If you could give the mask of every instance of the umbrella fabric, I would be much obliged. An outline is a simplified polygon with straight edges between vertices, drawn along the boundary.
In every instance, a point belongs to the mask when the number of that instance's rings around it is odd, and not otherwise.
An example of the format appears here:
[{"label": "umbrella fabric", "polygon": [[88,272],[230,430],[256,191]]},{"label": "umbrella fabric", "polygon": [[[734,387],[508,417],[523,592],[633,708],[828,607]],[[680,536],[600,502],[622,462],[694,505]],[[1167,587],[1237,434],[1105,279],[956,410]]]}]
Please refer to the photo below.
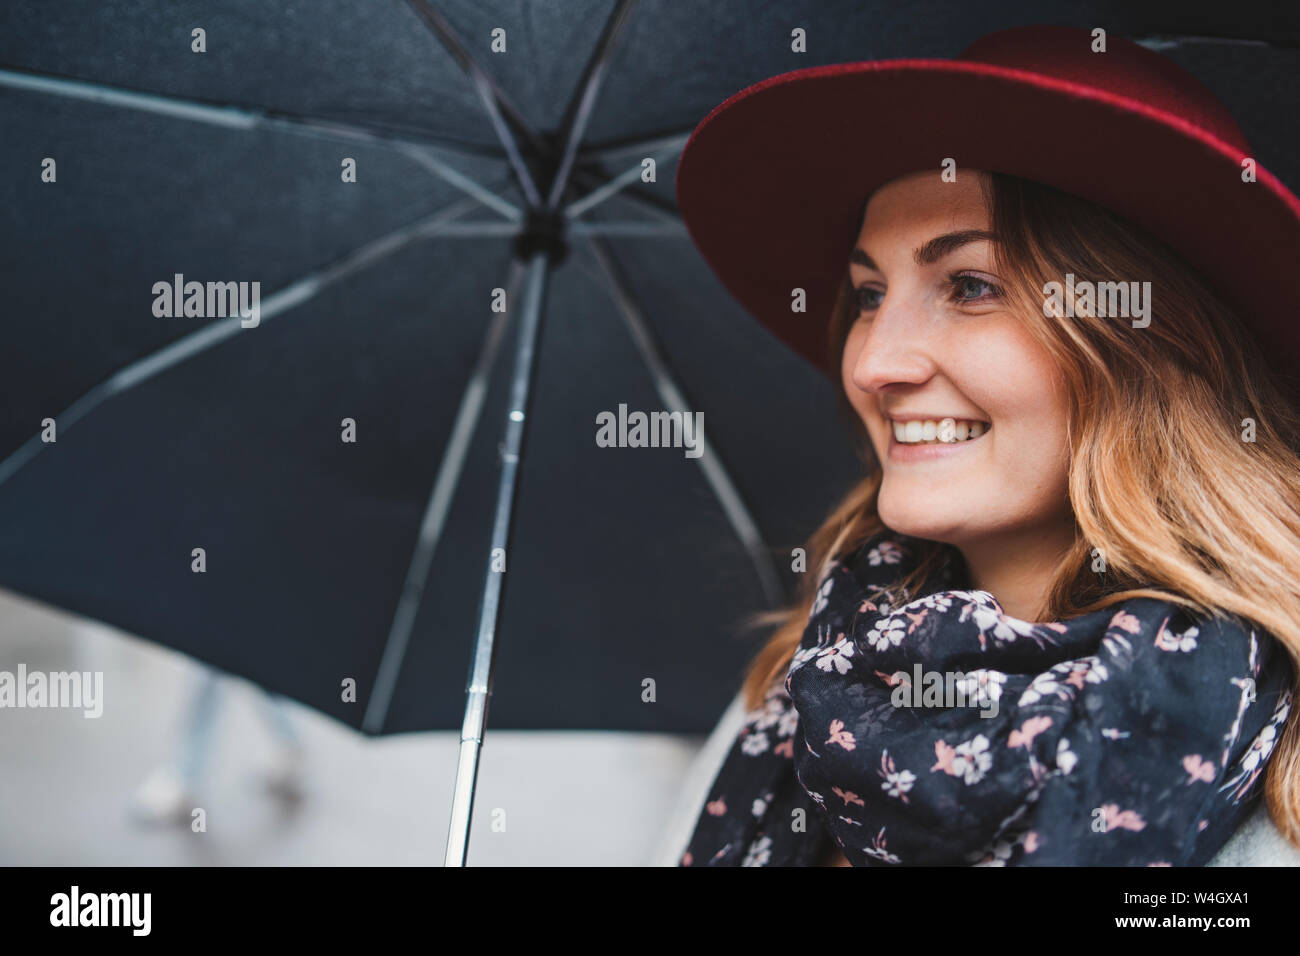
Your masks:
[{"label": "umbrella fabric", "polygon": [[[464,395],[493,324],[493,291],[509,284],[511,236],[424,236],[417,230],[467,198],[458,173],[520,210],[526,198],[473,83],[408,3],[107,2],[52,5],[24,0],[0,8],[0,203],[7,338],[1,352],[0,461],[15,464],[0,480],[0,585],[183,651],[361,728],[401,598],[423,516]],[[599,413],[665,407],[587,240],[578,236],[549,279],[508,560],[491,726],[706,731],[730,697],[759,638],[737,625],[767,597],[699,461],[673,448],[599,448],[594,437]],[[664,0],[636,4],[612,52],[576,165],[571,202],[639,163],[659,138],[686,135],[715,104],[757,79],[802,66],[881,56],[952,55],[985,31],[1047,19],[1144,36],[1224,35],[1231,43],[1155,39],[1234,108],[1264,163],[1295,188],[1294,85],[1266,81],[1294,69],[1295,25],[1180,10],[1009,3],[998,14],[935,3],[901,9],[860,3],[726,4],[699,10]],[[788,556],[861,472],[825,381],[761,330],[726,296],[681,232],[603,238],[613,263],[775,561],[785,588],[795,584]],[[458,726],[488,551],[517,321],[501,339],[480,418],[422,592],[391,700],[374,731],[398,732]],[[455,2],[434,5],[543,140],[560,128],[614,4],[602,1],[543,5]],[[180,275],[195,282],[258,281],[268,317],[145,377],[140,363],[206,328],[211,319],[154,315],[154,286]],[[638,181],[583,215],[591,223],[674,222],[671,150],[650,184]],[[28,456],[46,418],[66,421],[88,393],[104,398]],[[462,220],[510,225],[497,211],[470,200]],[[553,170],[554,153],[528,159],[543,185]],[[790,49],[794,26],[807,30],[807,54]],[[506,53],[490,52],[496,28],[506,30]],[[356,422],[356,442],[341,441],[344,418]],[[193,549],[204,548],[206,571],[192,571]],[[55,182],[41,180],[46,157],[57,162]],[[356,183],[340,176],[347,158],[356,160]],[[204,29],[205,53],[192,52],[194,29]],[[346,679],[356,680],[357,701],[342,699]]]}]

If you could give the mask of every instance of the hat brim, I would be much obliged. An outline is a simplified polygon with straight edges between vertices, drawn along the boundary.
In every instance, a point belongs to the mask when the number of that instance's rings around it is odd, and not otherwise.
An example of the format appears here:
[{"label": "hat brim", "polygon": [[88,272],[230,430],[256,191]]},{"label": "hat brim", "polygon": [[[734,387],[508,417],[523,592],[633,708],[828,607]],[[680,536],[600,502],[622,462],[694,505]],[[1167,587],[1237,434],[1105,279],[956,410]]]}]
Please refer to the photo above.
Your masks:
[{"label": "hat brim", "polygon": [[[1242,151],[1167,111],[1079,84],[979,62],[907,59],[831,65],[780,74],[739,92],[712,110],[693,132],[680,159],[675,186],[678,204],[695,245],[729,292],[770,331],[824,372],[827,329],[835,296],[861,223],[856,219],[871,192],[901,175],[931,168],[937,175],[945,158],[954,158],[958,169],[997,171],[1035,181],[1100,204],[1159,238],[1210,281],[1271,356],[1300,356],[1300,286],[1293,275],[1300,246],[1300,202],[1275,176],[1257,165],[1256,182],[1242,182]],[[807,312],[791,311],[794,288],[805,289]]]}]

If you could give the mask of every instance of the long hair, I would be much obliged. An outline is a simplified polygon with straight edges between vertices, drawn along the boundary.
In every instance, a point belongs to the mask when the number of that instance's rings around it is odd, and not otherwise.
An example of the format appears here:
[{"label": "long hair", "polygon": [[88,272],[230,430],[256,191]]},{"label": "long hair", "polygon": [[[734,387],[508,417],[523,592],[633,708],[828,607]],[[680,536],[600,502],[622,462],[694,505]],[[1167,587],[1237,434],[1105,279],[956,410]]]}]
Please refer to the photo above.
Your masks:
[{"label": "long hair", "polygon": [[[1287,648],[1296,675],[1300,675],[1300,415],[1257,344],[1229,309],[1189,265],[1152,236],[1092,203],[1046,186],[1001,174],[986,174],[984,184],[998,269],[1010,307],[1056,359],[1070,390],[1068,491],[1076,523],[1075,542],[1055,570],[1044,605],[1033,620],[1055,620],[1081,615],[1142,596],[1174,602],[1202,615],[1234,615],[1267,631]],[[827,363],[867,471],[807,541],[808,568],[794,606],[753,616],[752,623],[779,625],[749,666],[742,691],[751,710],[787,671],[809,616],[818,579],[832,559],[849,551],[885,528],[876,508],[882,473],[865,428],[845,396],[840,369],[847,334],[857,316],[847,266],[829,325]],[[1151,322],[1145,329],[1100,316],[1076,300],[1073,317],[1045,317],[1043,286],[1069,273],[1079,282],[1151,280]],[[1294,707],[1268,767],[1265,790],[1270,815],[1289,841],[1300,847],[1300,707]],[[919,539],[919,565],[892,589],[908,600],[953,546]]]}]

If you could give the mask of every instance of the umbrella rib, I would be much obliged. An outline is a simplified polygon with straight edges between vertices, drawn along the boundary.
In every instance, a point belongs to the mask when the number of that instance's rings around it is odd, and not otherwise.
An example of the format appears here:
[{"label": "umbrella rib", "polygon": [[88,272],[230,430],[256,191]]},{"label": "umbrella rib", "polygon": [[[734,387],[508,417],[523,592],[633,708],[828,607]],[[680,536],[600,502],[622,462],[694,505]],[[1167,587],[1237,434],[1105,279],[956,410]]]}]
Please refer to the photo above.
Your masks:
[{"label": "umbrella rib", "polygon": [[515,223],[492,221],[466,221],[446,223],[429,229],[430,236],[468,238],[490,238],[513,237],[519,235],[522,227]]},{"label": "umbrella rib", "polygon": [[[478,206],[470,198],[462,198],[439,212],[365,244],[333,263],[290,283],[266,298],[259,307],[260,321],[268,320],[313,298],[323,289],[417,241],[437,234],[437,228],[446,221]],[[218,345],[242,330],[242,318],[237,315],[224,320],[212,322],[203,328],[180,338],[125,366],[86,392],[56,418],[57,427],[63,432],[107,400],[198,354]],[[47,444],[37,433],[0,462],[0,485],[37,456]]]},{"label": "umbrella rib", "polygon": [[527,140],[528,147],[535,152],[544,152],[546,147],[543,139],[531,126],[500,85],[474,61],[449,22],[434,8],[425,4],[425,10],[411,2],[413,7],[444,46],[457,64],[473,80],[478,75],[491,93],[502,116],[514,134]]},{"label": "umbrella rib", "polygon": [[[671,411],[679,412],[684,416],[693,414],[693,410],[675,380],[621,271],[604,241],[596,236],[588,236],[588,245],[600,267],[601,273],[629,329],[632,338],[651,376],[660,398]],[[763,540],[757,524],[716,451],[701,434],[699,463],[728,520],[751,558],[768,604],[774,607],[785,601],[784,591],[771,556]]]},{"label": "umbrella rib", "polygon": [[570,225],[570,233],[575,236],[611,236],[650,238],[685,238],[688,234],[682,224],[672,223],[658,223],[646,221],[597,221],[593,222],[579,221]]},{"label": "umbrella rib", "polygon": [[[362,725],[364,732],[379,734],[388,712],[432,563],[485,401],[491,373],[510,313],[508,309],[493,316],[475,365],[467,382],[439,468],[425,508],[417,540],[383,652]],[[512,303],[525,268],[522,260],[512,259],[505,301]]]},{"label": "umbrella rib", "polygon": [[565,145],[547,200],[547,209],[555,209],[559,207],[591,115],[604,81],[617,40],[627,22],[637,0],[618,0],[605,25],[577,86],[566,109],[560,135]]},{"label": "umbrella rib", "polygon": [[[680,214],[675,205],[655,195],[646,193],[634,187],[625,187],[617,192],[613,198],[619,200],[626,201],[649,213],[661,221],[683,224]],[[581,170],[575,170],[573,181],[597,188],[594,177],[588,172]]]},{"label": "umbrella rib", "polygon": [[397,149],[413,160],[484,205],[497,211],[510,220],[516,222],[523,220],[523,214],[519,207],[445,163],[422,145],[402,144],[395,144]]},{"label": "umbrella rib", "polygon": [[684,144],[694,132],[694,126],[681,129],[659,133],[648,138],[624,139],[614,140],[601,143],[590,143],[580,149],[579,154],[583,159],[600,160],[610,156],[619,155],[629,152],[654,152],[671,146],[679,140]]},{"label": "umbrella rib", "polygon": [[1208,35],[1167,33],[1131,35],[1129,38],[1138,44],[1154,50],[1159,50],[1186,44],[1208,43],[1260,47],[1294,51],[1297,47],[1296,42],[1287,42],[1270,39],[1245,38]]},{"label": "umbrella rib", "polygon": [[[568,218],[573,219],[624,189],[628,185],[639,180],[642,172],[642,160],[631,166],[604,185],[593,190],[564,208],[564,215]],[[686,138],[682,137],[660,148],[653,157],[656,167],[665,160],[680,152],[686,143]]]},{"label": "umbrella rib", "polygon": [[522,219],[522,213],[517,207],[453,168],[434,155],[434,150],[443,148],[380,135],[365,129],[311,118],[261,112],[242,107],[222,106],[74,80],[0,68],[0,86],[82,100],[235,129],[272,129],[329,136],[396,149],[452,185],[512,220]]},{"label": "umbrella rib", "polygon": [[434,149],[468,158],[503,158],[497,150],[439,138],[429,141],[394,135],[390,132],[361,125],[239,105],[221,105],[32,71],[0,67],[0,86],[27,91],[98,103],[233,129],[277,129],[392,147],[408,146]]},{"label": "umbrella rib", "polygon": [[408,5],[413,9],[470,79],[485,109],[515,173],[520,187],[532,207],[540,206],[541,197],[523,157],[515,131],[529,138],[531,149],[541,148],[542,140],[530,127],[499,86],[469,53],[448,20],[426,0],[407,0]]}]

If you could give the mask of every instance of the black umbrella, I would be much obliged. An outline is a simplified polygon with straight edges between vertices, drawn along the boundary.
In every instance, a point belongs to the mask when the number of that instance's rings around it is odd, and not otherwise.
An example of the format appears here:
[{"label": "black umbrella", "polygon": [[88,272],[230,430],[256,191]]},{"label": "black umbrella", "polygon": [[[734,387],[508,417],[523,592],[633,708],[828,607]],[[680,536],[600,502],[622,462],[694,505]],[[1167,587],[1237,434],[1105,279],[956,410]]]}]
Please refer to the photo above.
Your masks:
[{"label": "black umbrella", "polygon": [[[673,203],[673,162],[694,125],[724,97],[770,74],[821,63],[899,55],[951,56],[986,31],[1048,19],[1145,38],[1198,73],[1241,117],[1263,163],[1294,184],[1298,167],[1285,118],[1296,111],[1293,78],[1295,23],[1110,4],[1055,9],[1015,2],[994,13],[934,2],[907,7],[822,2],[801,8],[596,0],[539,6],[496,3],[140,3],[15,4],[0,9],[4,288],[9,302],[0,442],[0,579],[7,587],[169,645],[374,734],[463,726],[449,862],[463,859],[476,760],[492,690],[494,727],[707,730],[729,697],[757,637],[731,639],[743,614],[780,600],[792,580],[790,553],[861,469],[836,419],[830,386],[751,323],[723,293],[686,239]],[[598,415],[704,414],[703,447],[601,448]],[[188,281],[221,296],[256,283],[266,291],[250,316],[185,315]],[[491,668],[498,626],[511,651]]]}]

